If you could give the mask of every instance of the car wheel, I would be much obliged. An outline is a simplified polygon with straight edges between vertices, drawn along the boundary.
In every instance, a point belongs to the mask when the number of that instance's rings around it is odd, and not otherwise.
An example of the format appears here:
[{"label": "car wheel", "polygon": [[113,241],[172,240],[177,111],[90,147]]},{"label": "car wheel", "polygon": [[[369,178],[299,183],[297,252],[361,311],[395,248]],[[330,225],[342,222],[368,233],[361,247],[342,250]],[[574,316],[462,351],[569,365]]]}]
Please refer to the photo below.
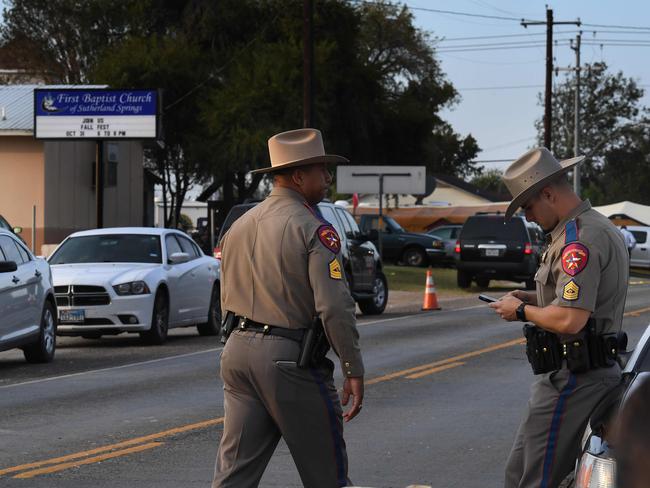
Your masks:
[{"label": "car wheel", "polygon": [[490,283],[490,279],[488,278],[477,278],[476,281],[477,281],[477,285],[481,288],[488,288]]},{"label": "car wheel", "polygon": [[405,250],[402,256],[402,260],[407,266],[420,267],[425,265],[427,261],[427,257],[426,253],[422,248],[413,247]]},{"label": "car wheel", "polygon": [[457,270],[457,286],[460,288],[465,289],[470,287],[471,286],[472,276],[468,273],[465,271],[461,270]]},{"label": "car wheel", "polygon": [[154,345],[161,345],[166,341],[168,333],[169,309],[167,298],[162,291],[158,291],[155,298],[153,311],[151,328],[149,330],[140,333],[141,337],[146,343]]},{"label": "car wheel", "polygon": [[205,323],[197,325],[197,330],[201,336],[213,336],[218,335],[220,331],[222,314],[221,315],[220,292],[220,287],[218,282],[215,283],[212,289],[208,315],[208,321]]},{"label": "car wheel", "polygon": [[373,283],[373,297],[369,299],[365,299],[358,302],[361,312],[366,315],[377,315],[383,313],[387,305],[388,299],[388,287],[386,278],[384,274],[378,271]]},{"label": "car wheel", "polygon": [[51,362],[54,358],[56,347],[56,321],[55,317],[56,313],[55,308],[49,301],[46,301],[42,314],[41,319],[40,331],[38,341],[30,345],[23,348],[23,351],[26,361],[30,363],[44,363]]}]

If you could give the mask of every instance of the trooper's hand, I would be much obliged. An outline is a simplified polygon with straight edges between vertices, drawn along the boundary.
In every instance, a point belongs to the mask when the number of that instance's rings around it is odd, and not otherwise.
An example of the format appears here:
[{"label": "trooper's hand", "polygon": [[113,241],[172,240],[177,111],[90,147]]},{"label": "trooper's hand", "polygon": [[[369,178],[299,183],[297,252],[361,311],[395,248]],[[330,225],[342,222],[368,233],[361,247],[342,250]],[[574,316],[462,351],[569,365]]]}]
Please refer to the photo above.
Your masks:
[{"label": "trooper's hand", "polygon": [[342,398],[342,405],[347,406],[352,395],[353,399],[351,408],[343,414],[344,421],[348,422],[358,415],[362,408],[364,393],[364,380],[362,376],[360,377],[353,377],[344,379]]},{"label": "trooper's hand", "polygon": [[509,292],[504,296],[511,296],[516,298],[522,301],[527,302],[529,301],[529,295],[526,291],[517,289]]},{"label": "trooper's hand", "polygon": [[489,304],[489,307],[493,309],[501,318],[507,321],[514,321],[518,320],[516,314],[516,310],[523,301],[513,296],[508,296],[508,295],[495,302]]}]

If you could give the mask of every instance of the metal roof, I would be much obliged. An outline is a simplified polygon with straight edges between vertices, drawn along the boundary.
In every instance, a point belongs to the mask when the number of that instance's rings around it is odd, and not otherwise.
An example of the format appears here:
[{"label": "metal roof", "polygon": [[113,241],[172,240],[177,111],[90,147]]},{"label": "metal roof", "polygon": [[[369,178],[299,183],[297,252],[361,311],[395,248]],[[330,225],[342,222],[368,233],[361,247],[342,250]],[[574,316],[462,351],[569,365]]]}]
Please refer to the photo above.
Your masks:
[{"label": "metal roof", "polygon": [[33,133],[34,117],[34,102],[33,93],[35,89],[40,88],[62,89],[71,88],[106,88],[108,85],[45,85],[32,84],[28,85],[6,85],[0,86],[0,135],[7,135],[13,132],[17,134]]}]

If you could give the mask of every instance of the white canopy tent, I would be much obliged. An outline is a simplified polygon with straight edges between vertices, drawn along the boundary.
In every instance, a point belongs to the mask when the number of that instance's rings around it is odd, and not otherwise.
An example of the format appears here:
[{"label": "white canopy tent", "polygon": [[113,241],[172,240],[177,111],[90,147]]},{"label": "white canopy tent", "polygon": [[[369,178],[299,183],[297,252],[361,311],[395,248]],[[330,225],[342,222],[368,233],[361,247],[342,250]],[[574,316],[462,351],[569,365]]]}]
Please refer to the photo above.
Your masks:
[{"label": "white canopy tent", "polygon": [[630,220],[638,222],[639,225],[650,226],[650,206],[643,205],[628,201],[624,201],[608,205],[595,207],[593,208],[612,220],[618,220],[623,221]]}]

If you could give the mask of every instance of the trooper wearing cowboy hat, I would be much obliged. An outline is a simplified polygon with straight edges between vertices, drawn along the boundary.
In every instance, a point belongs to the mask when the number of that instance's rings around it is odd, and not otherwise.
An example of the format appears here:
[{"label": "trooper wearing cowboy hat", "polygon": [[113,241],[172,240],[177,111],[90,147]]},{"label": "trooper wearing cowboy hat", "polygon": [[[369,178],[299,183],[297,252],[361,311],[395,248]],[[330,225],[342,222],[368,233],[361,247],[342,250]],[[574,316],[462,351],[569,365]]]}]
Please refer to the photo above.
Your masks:
[{"label": "trooper wearing cowboy hat", "polygon": [[506,170],[502,179],[514,197],[506,212],[506,220],[521,207],[527,220],[539,224],[547,234],[547,246],[536,275],[536,292],[514,291],[490,305],[504,320],[534,323],[526,328],[535,332],[528,337],[527,354],[537,376],[531,390],[531,396],[507,463],[505,488],[556,488],[573,469],[583,431],[593,409],[604,395],[620,381],[620,369],[616,359],[615,345],[606,350],[602,349],[621,328],[628,283],[628,262],[627,251],[621,234],[609,220],[591,208],[589,201],[582,201],[567,181],[566,173],[585,158],[580,157],[558,162],[546,148],[538,148],[527,152]]},{"label": "trooper wearing cowboy hat", "polygon": [[[221,373],[224,385],[224,430],[217,456],[213,488],[241,488],[256,487],[281,437],[286,441],[304,486],[311,488],[331,488],[349,485],[346,448],[343,436],[343,422],[354,418],[362,408],[364,368],[358,342],[354,303],[341,268],[339,235],[313,208],[325,197],[332,180],[326,164],[348,162],[345,158],[325,154],[321,132],[314,129],[299,129],[275,135],[268,140],[271,167],[255,171],[274,174],[274,188],[268,198],[237,220],[221,241],[222,259],[222,310],[235,316],[239,324],[229,337],[221,357]],[[339,357],[344,379],[342,404],[352,406],[344,414],[333,379],[334,364],[325,357],[308,367],[300,365],[301,342],[316,317],[321,318],[327,341]]]}]

